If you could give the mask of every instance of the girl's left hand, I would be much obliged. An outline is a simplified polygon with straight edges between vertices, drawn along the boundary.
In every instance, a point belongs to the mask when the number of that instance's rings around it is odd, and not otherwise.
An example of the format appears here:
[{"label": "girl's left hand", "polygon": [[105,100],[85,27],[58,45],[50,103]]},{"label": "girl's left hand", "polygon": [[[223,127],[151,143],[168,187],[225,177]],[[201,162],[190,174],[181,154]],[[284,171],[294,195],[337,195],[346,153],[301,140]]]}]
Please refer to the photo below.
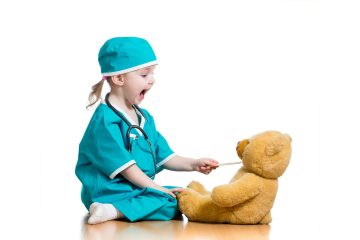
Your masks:
[{"label": "girl's left hand", "polygon": [[205,174],[209,174],[212,170],[216,169],[219,165],[218,161],[214,160],[215,159],[205,158],[199,158],[201,159],[197,159],[194,165],[194,171],[197,171]]}]

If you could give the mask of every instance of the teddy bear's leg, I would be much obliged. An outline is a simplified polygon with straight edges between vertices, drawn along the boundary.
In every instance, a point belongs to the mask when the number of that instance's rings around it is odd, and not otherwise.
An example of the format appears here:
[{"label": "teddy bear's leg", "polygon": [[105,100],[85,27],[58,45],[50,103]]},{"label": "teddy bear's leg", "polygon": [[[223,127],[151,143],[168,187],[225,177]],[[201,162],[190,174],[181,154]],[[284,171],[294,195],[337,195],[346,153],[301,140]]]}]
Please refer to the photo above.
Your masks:
[{"label": "teddy bear's leg", "polygon": [[203,195],[207,195],[211,193],[210,192],[206,190],[206,188],[200,183],[196,181],[192,181],[187,187],[192,189]]},{"label": "teddy bear's leg", "polygon": [[180,211],[191,221],[208,222],[228,222],[228,216],[227,210],[216,205],[212,201],[209,195],[205,196],[199,193],[192,189],[187,189],[177,195],[177,198]]},{"label": "teddy bear's leg", "polygon": [[269,211],[259,223],[260,224],[268,224],[272,221],[271,212]]}]

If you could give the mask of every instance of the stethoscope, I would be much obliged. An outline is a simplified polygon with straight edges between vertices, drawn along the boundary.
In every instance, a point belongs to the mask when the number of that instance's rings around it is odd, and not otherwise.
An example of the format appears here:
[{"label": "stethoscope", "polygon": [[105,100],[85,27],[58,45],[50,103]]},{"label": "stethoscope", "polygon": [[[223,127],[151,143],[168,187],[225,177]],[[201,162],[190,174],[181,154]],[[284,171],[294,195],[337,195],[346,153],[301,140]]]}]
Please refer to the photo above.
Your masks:
[{"label": "stethoscope", "polygon": [[[146,133],[140,126],[131,124],[110,102],[109,99],[109,92],[105,97],[105,101],[107,105],[111,108],[114,113],[118,116],[128,125],[128,129],[126,135],[126,146],[127,151],[131,153],[132,146],[131,145],[131,138],[130,134],[133,129],[137,129],[138,130],[143,134],[144,138],[147,142],[152,156],[154,167],[154,174],[156,174],[156,170],[157,170],[155,157],[150,140],[149,141],[148,136]],[[133,105],[133,106],[145,119],[145,116],[142,111],[137,105]]]}]

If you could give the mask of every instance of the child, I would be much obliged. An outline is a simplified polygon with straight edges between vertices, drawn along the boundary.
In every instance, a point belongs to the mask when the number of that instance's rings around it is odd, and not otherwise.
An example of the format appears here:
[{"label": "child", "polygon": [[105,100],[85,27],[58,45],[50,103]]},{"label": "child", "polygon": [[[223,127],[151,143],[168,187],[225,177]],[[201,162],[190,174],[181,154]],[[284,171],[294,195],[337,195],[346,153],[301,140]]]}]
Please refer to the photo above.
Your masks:
[{"label": "child", "polygon": [[131,221],[146,220],[168,220],[174,218],[178,213],[176,197],[175,193],[183,190],[181,188],[160,186],[153,181],[156,173],[164,169],[176,171],[197,171],[207,174],[218,167],[218,161],[208,158],[195,159],[182,157],[173,152],[165,139],[156,129],[153,117],[145,110],[137,107],[142,101],[155,82],[153,74],[157,63],[153,50],[146,40],[134,37],[121,37],[110,39],[101,47],[98,58],[103,78],[100,82],[93,86],[92,91],[89,96],[90,107],[100,99],[103,82],[106,80],[110,86],[110,92],[106,96],[106,102],[101,102],[94,113],[79,146],[79,154],[75,172],[82,184],[81,200],[90,212],[88,223],[93,224],[99,223],[114,219],[125,218]]}]

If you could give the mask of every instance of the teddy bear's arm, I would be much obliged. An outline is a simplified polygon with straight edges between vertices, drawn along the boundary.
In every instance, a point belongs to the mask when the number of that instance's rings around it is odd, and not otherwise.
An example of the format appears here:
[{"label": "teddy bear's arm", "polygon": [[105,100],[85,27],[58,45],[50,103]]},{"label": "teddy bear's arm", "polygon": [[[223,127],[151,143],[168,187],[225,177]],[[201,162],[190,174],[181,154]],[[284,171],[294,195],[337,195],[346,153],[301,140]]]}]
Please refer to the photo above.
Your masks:
[{"label": "teddy bear's arm", "polygon": [[219,206],[224,207],[231,207],[244,202],[254,197],[260,193],[259,185],[261,185],[259,180],[256,174],[248,173],[244,175],[239,179],[229,184],[221,185],[214,188],[212,192],[211,197],[214,203]]}]

